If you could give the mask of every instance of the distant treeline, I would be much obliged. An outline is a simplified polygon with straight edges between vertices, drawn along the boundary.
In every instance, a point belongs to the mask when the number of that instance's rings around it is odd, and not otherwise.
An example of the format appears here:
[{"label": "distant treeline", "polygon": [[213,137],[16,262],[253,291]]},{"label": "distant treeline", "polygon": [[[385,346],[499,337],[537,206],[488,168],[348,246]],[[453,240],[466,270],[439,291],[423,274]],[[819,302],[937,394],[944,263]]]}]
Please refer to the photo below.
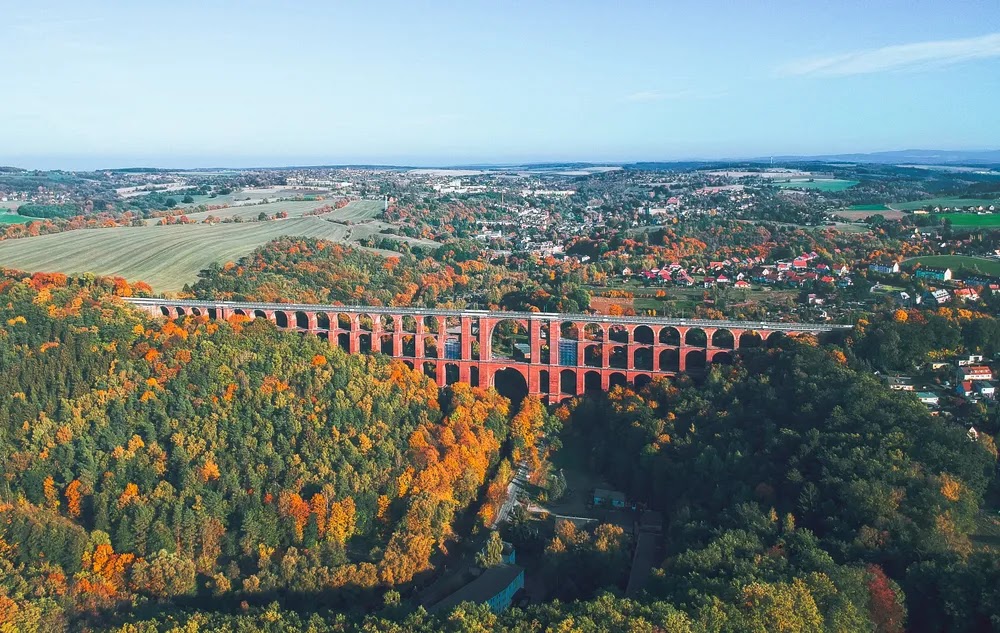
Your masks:
[{"label": "distant treeline", "polygon": [[17,212],[21,216],[37,218],[70,218],[81,214],[81,208],[74,204],[40,204],[28,203],[18,207]]}]

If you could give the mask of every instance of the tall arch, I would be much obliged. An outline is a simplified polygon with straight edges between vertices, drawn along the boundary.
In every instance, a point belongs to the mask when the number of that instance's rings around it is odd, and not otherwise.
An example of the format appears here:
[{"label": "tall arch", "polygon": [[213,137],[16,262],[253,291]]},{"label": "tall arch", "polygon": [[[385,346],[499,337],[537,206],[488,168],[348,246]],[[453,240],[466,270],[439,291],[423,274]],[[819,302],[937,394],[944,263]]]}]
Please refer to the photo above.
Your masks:
[{"label": "tall arch", "polygon": [[517,362],[524,362],[530,359],[531,348],[530,350],[529,328],[528,321],[521,319],[501,319],[494,324],[489,334],[491,356],[487,357],[494,359],[507,359]]},{"label": "tall arch", "polygon": [[560,393],[564,395],[577,395],[577,389],[576,370],[564,369],[560,371]]},{"label": "tall arch", "polygon": [[640,370],[653,371],[653,348],[649,347],[639,347],[634,350],[634,368]]},{"label": "tall arch", "polygon": [[681,337],[678,329],[670,326],[667,326],[660,329],[658,338],[661,345],[681,346]]},{"label": "tall arch", "polygon": [[686,371],[699,371],[705,369],[706,363],[706,355],[705,350],[691,350],[686,353],[685,358],[685,367]]},{"label": "tall arch", "polygon": [[586,371],[584,378],[584,391],[587,393],[598,392],[602,391],[603,387],[600,373],[596,371]]},{"label": "tall arch", "polygon": [[741,349],[748,348],[756,348],[763,347],[763,340],[760,335],[755,331],[747,331],[742,334],[739,339],[739,346]]},{"label": "tall arch", "polygon": [[628,365],[628,348],[624,345],[616,345],[611,348],[609,355],[609,367],[621,369],[626,369]]},{"label": "tall arch", "polygon": [[310,329],[310,322],[309,316],[306,312],[302,311],[294,311],[295,327],[298,329],[302,329],[306,330]]},{"label": "tall arch", "polygon": [[618,372],[612,372],[609,377],[609,389],[613,389],[615,387],[619,387],[626,388],[628,382],[624,373]]},{"label": "tall arch", "polygon": [[655,339],[653,331],[651,327],[645,325],[641,325],[636,327],[633,333],[633,340],[635,344],[652,345],[655,343]]},{"label": "tall arch", "polygon": [[276,310],[274,313],[275,324],[280,328],[287,328],[289,325],[289,319],[287,314],[283,311]]},{"label": "tall arch", "polygon": [[660,352],[659,359],[659,367],[660,371],[665,371],[674,372],[679,371],[679,353],[677,349],[665,349]]},{"label": "tall arch", "polygon": [[324,330],[330,330],[330,319],[329,315],[323,312],[317,312],[316,315],[316,325],[317,329]]},{"label": "tall arch", "polygon": [[727,349],[735,349],[735,340],[732,332],[724,328],[720,328],[713,333],[711,343],[712,347]]},{"label": "tall arch", "polygon": [[685,344],[690,346],[701,347],[707,347],[707,336],[704,330],[697,328],[690,328],[685,335]]},{"label": "tall arch", "polygon": [[624,325],[611,325],[608,331],[608,339],[613,342],[627,345],[630,341],[630,335],[628,329]]}]

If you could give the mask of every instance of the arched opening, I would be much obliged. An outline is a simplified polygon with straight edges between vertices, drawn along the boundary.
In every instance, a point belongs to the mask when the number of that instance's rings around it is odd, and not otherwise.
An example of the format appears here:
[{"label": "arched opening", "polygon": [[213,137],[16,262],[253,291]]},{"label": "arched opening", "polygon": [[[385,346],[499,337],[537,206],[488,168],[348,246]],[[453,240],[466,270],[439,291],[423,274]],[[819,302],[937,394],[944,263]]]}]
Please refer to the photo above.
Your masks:
[{"label": "arched opening", "polygon": [[409,315],[402,315],[402,328],[404,332],[416,333],[416,320],[413,316]]},{"label": "arched opening", "polygon": [[372,333],[368,332],[363,332],[358,335],[358,351],[364,353],[373,353]]},{"label": "arched opening", "polygon": [[599,342],[603,342],[605,338],[604,329],[599,324],[589,323],[583,327],[582,335],[584,340]]},{"label": "arched opening", "polygon": [[460,381],[460,369],[458,365],[454,363],[447,363],[445,366],[445,383],[450,385]]},{"label": "arched opening", "polygon": [[167,317],[171,316],[171,314],[170,309],[164,306],[160,306],[160,308],[159,309],[162,315]]},{"label": "arched opening", "polygon": [[653,371],[653,349],[649,347],[642,347],[634,349],[634,368],[640,370]]},{"label": "arched opening", "polygon": [[712,346],[714,347],[728,349],[733,349],[735,345],[733,333],[726,329],[719,329],[714,332],[712,336]]},{"label": "arched opening", "polygon": [[704,370],[706,363],[705,350],[692,350],[687,353],[685,359],[685,367],[686,371],[697,371]]},{"label": "arched opening", "polygon": [[712,360],[712,364],[731,365],[733,361],[732,355],[728,352],[718,352],[713,355]]},{"label": "arched opening", "polygon": [[644,388],[651,383],[651,378],[649,375],[641,374],[634,377],[634,382],[635,390],[638,391]]},{"label": "arched opening", "polygon": [[367,314],[359,314],[357,317],[358,328],[363,331],[374,332],[375,328],[375,323],[373,317]]},{"label": "arched opening", "polygon": [[470,368],[470,385],[476,387],[480,387],[480,375],[479,368],[474,366]]},{"label": "arched opening", "polygon": [[[480,344],[479,340],[480,330],[480,320],[477,318],[472,318],[469,326],[470,336],[470,341],[469,345],[471,350],[472,360],[480,360],[485,357],[489,357],[487,355],[488,350],[484,351],[480,350]],[[465,345],[464,340],[462,345]]]},{"label": "arched opening", "polygon": [[540,392],[544,394],[550,394],[550,374],[548,370],[541,370],[539,373],[539,382]]},{"label": "arched opening", "polygon": [[254,310],[253,315],[254,319],[260,318],[265,320],[268,318],[267,317],[266,313],[262,310]]},{"label": "arched opening", "polygon": [[438,354],[437,344],[437,338],[433,336],[425,336],[423,339],[423,356],[426,358],[430,358],[437,359],[442,357]]},{"label": "arched opening", "polygon": [[679,352],[675,349],[667,349],[660,352],[659,361],[659,367],[660,371],[670,371],[675,372],[679,370]]},{"label": "arched opening", "polygon": [[321,339],[329,342],[329,331],[319,331],[316,335]]},{"label": "arched opening", "polygon": [[530,360],[530,346],[528,332],[528,323],[522,320],[504,319],[495,324],[490,335],[490,346],[493,359],[508,359],[518,362],[525,362]]},{"label": "arched opening", "polygon": [[215,320],[219,318],[219,314],[217,309],[215,308],[210,308],[206,311],[208,312],[208,317],[213,320]]},{"label": "arched opening", "polygon": [[317,329],[326,330],[330,330],[330,319],[328,314],[322,312],[316,313],[316,325]]},{"label": "arched opening", "polygon": [[235,309],[233,313],[235,315],[247,316],[246,312],[243,311],[245,310],[239,309]]},{"label": "arched opening", "polygon": [[505,368],[496,372],[493,379],[493,385],[498,393],[511,401],[512,408],[516,408],[528,393],[527,383],[522,373],[516,369],[512,368]]},{"label": "arched opening", "polygon": [[760,335],[754,331],[749,331],[743,333],[740,337],[739,342],[739,346],[741,349],[748,348],[759,348],[763,346],[763,341]]},{"label": "arched opening", "polygon": [[615,372],[610,375],[609,380],[609,388],[612,389],[616,387],[616,386],[624,388],[627,387],[627,380],[625,374],[619,372]]},{"label": "arched opening", "polygon": [[436,364],[432,362],[425,362],[422,364],[424,375],[431,379],[431,380],[436,381],[437,377],[437,371]]},{"label": "arched opening", "polygon": [[438,335],[440,332],[440,326],[439,321],[440,317],[432,316],[423,316],[422,320],[424,332],[429,334]]},{"label": "arched opening", "polygon": [[685,344],[690,346],[703,347],[707,347],[707,337],[705,332],[699,328],[690,328],[685,335]]},{"label": "arched opening", "polygon": [[408,360],[403,361],[403,362],[410,370],[414,370],[414,365],[412,361]]},{"label": "arched opening", "polygon": [[345,330],[349,331],[354,329],[351,317],[347,314],[343,313],[338,313],[336,317],[336,325],[338,329]]},{"label": "arched opening", "polygon": [[593,344],[591,345],[587,345],[584,349],[584,354],[583,365],[590,367],[601,367],[603,362],[602,344]]},{"label": "arched opening", "polygon": [[787,335],[783,332],[779,331],[771,331],[765,341],[767,349],[771,349],[783,346],[788,339]]},{"label": "arched opening", "polygon": [[614,325],[609,328],[609,333],[608,337],[610,341],[624,344],[628,344],[630,336],[627,327],[620,325]]},{"label": "arched opening", "polygon": [[405,334],[401,337],[402,355],[406,357],[413,358],[416,356],[416,352],[415,335],[409,334]]},{"label": "arched opening", "polygon": [[350,347],[350,333],[338,333],[337,336],[337,342],[338,346],[346,352],[348,352]]},{"label": "arched opening", "polygon": [[602,389],[601,373],[594,371],[587,371],[584,377],[584,389],[585,393],[589,393],[600,392]]},{"label": "arched opening", "polygon": [[667,327],[661,328],[659,335],[659,342],[664,345],[679,346],[681,341],[679,330],[673,327]]},{"label": "arched opening", "polygon": [[560,393],[568,395],[578,395],[576,392],[576,372],[573,370],[561,370],[560,375]]},{"label": "arched opening", "polygon": [[201,316],[202,312],[201,311],[198,307],[192,307],[191,310],[191,314],[195,316]]},{"label": "arched opening", "polygon": [[609,355],[609,366],[613,368],[626,369],[628,362],[628,357],[627,346],[620,345],[612,348]]},{"label": "arched opening", "polygon": [[289,324],[288,316],[285,312],[281,311],[275,311],[274,313],[276,325],[280,328],[287,328]]},{"label": "arched opening", "polygon": [[394,335],[390,333],[383,333],[378,338],[378,351],[386,355],[391,356],[395,356],[394,343]]},{"label": "arched opening", "polygon": [[295,321],[295,327],[298,329],[310,329],[309,318],[308,314],[302,311],[297,311],[294,313]]},{"label": "arched opening", "polygon": [[580,331],[578,326],[576,323],[569,321],[564,321],[559,323],[560,333],[560,339],[576,341],[580,339]]},{"label": "arched opening", "polygon": [[183,316],[186,314],[185,309],[179,306],[175,308],[176,313],[178,317]]},{"label": "arched opening", "polygon": [[653,330],[649,326],[641,325],[636,327],[633,334],[634,343],[646,345],[653,345],[655,341]]}]

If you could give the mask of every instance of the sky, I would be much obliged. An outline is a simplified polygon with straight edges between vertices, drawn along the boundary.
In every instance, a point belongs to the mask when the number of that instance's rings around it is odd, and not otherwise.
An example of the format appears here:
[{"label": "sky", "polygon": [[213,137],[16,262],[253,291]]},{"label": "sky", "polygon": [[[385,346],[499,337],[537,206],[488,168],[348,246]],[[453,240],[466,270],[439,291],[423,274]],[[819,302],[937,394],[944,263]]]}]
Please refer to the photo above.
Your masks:
[{"label": "sky", "polygon": [[0,0],[0,164],[34,168],[88,169],[131,166],[186,167],[350,164],[444,165],[554,161],[612,162],[861,152],[917,148],[967,150],[1000,148],[1000,0],[630,1],[587,0],[422,2],[173,0],[169,2]]}]

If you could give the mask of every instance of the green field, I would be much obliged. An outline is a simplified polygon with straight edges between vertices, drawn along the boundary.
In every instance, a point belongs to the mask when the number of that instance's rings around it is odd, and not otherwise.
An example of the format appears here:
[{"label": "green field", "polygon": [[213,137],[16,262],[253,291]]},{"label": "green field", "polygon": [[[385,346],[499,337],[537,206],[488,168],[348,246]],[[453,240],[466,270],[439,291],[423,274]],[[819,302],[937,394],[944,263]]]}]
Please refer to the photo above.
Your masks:
[{"label": "green field", "polygon": [[801,179],[794,179],[789,181],[775,182],[774,184],[781,188],[800,189],[806,189],[824,192],[836,192],[843,191],[858,184],[860,181],[853,180],[831,179],[819,179],[815,180]]},{"label": "green field", "polygon": [[384,205],[382,201],[374,200],[354,200],[344,207],[323,215],[320,217],[332,219],[337,221],[354,222],[361,222],[374,219],[381,214]]},{"label": "green field", "polygon": [[[187,218],[195,222],[200,222],[210,216],[221,219],[238,217],[245,221],[256,220],[262,211],[272,217],[280,211],[285,211],[289,218],[301,217],[305,213],[331,203],[330,201],[316,200],[295,200],[251,205],[229,207],[210,211],[197,212],[186,214]],[[151,218],[145,221],[147,225],[155,225],[160,218]]]},{"label": "green field", "polygon": [[966,208],[970,206],[983,206],[988,208],[991,205],[1000,205],[1000,201],[985,199],[968,199],[949,197],[941,197],[907,202],[895,203],[889,203],[888,206],[893,209],[904,210],[926,209],[930,210],[936,207],[956,207]]},{"label": "green field", "polygon": [[888,211],[890,208],[883,204],[857,204],[849,207],[848,210],[853,211]]},{"label": "green field", "polygon": [[943,213],[936,216],[943,220],[947,219],[951,221],[953,226],[958,227],[1000,227],[1000,214],[981,215],[970,213]]},{"label": "green field", "polygon": [[925,256],[909,259],[903,262],[908,265],[919,263],[926,267],[941,268],[950,268],[954,273],[961,269],[976,270],[983,274],[991,276],[1000,276],[1000,261],[976,257],[957,255],[941,255],[937,256]]},{"label": "green field", "polygon": [[23,224],[40,218],[33,218],[11,213],[0,213],[0,224]]}]

